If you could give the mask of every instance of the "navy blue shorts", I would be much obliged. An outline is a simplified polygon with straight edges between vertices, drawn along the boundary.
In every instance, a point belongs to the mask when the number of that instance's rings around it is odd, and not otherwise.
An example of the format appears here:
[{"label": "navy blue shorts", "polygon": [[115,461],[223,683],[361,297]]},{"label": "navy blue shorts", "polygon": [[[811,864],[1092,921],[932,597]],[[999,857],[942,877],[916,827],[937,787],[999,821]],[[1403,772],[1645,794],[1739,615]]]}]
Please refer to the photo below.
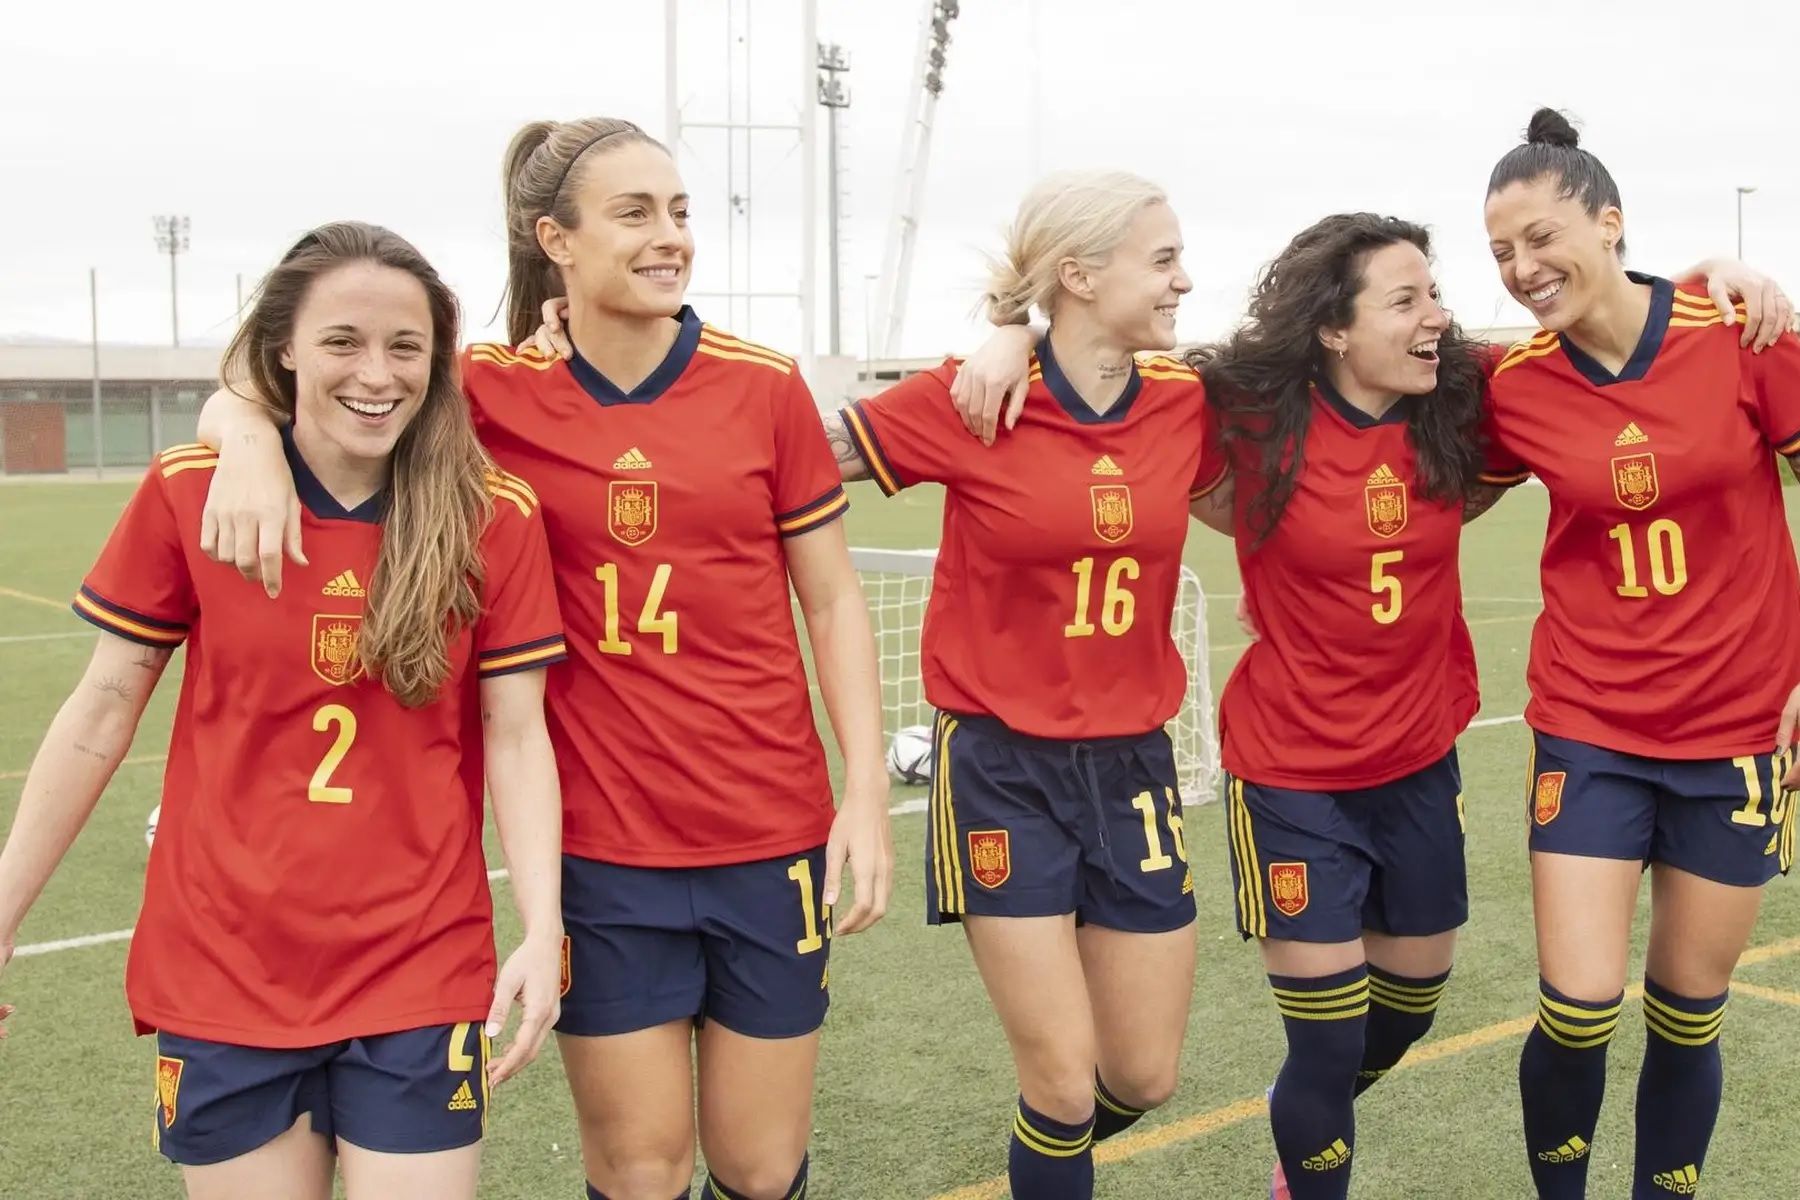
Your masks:
[{"label": "navy blue shorts", "polygon": [[822,1027],[829,1003],[830,912],[823,907],[824,847],[758,862],[696,868],[639,868],[564,855],[562,877],[566,985],[557,1032],[578,1036],[607,1036],[639,1031],[677,1020],[716,1021],[734,1032],[763,1039],[808,1035]]},{"label": "navy blue shorts", "polygon": [[480,1022],[432,1026],[299,1049],[257,1048],[159,1033],[153,1138],[162,1155],[179,1165],[202,1166],[224,1162],[259,1148],[288,1130],[302,1114],[310,1114],[312,1132],[381,1153],[426,1153],[467,1147],[484,1137],[488,1103],[487,1067],[489,1047]]},{"label": "navy blue shorts", "polygon": [[989,717],[941,713],[936,717],[926,871],[927,919],[933,924],[959,921],[965,915],[1026,917],[1074,914],[1079,923],[1136,933],[1168,932],[1189,925],[1196,917],[1172,747],[1165,732],[1076,742],[1028,737]]},{"label": "navy blue shorts", "polygon": [[1396,936],[1428,936],[1459,928],[1469,916],[1461,780],[1454,748],[1444,758],[1408,776],[1373,788],[1324,792],[1267,787],[1237,778],[1227,778],[1227,817],[1239,933],[1244,936],[1321,943],[1347,942],[1360,938],[1365,930]]},{"label": "navy blue shorts", "polygon": [[1531,851],[1666,864],[1709,880],[1734,886],[1760,886],[1792,867],[1796,827],[1791,815],[1793,795],[1779,787],[1792,757],[1761,754],[1728,759],[1690,760],[1653,759],[1535,732],[1527,798]]}]

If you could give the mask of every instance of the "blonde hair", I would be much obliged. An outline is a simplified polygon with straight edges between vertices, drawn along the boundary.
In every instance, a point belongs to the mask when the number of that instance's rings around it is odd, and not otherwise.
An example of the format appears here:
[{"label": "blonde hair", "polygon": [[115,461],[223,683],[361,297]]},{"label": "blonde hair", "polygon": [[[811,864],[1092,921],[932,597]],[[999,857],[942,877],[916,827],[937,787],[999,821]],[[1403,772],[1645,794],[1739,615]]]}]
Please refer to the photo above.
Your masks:
[{"label": "blonde hair", "polygon": [[1026,323],[1033,307],[1051,315],[1060,289],[1059,264],[1072,258],[1086,266],[1099,267],[1126,236],[1137,214],[1148,205],[1167,202],[1167,195],[1154,183],[1123,171],[1083,171],[1054,174],[1041,180],[1025,197],[1007,234],[1003,255],[990,259],[990,278],[985,297],[988,318],[997,325]]},{"label": "blonde hair", "polygon": [[456,373],[460,314],[454,294],[414,246],[385,228],[357,222],[337,222],[306,233],[261,282],[251,308],[224,355],[223,378],[248,385],[234,389],[284,423],[292,422],[296,407],[296,375],[280,363],[281,350],[292,341],[296,316],[314,282],[332,270],[355,262],[370,262],[409,273],[424,286],[432,319],[430,377],[420,410],[392,449],[389,493],[379,554],[358,639],[358,655],[366,670],[408,708],[435,701],[450,675],[449,643],[459,630],[471,627],[479,615],[482,572],[477,543],[493,511],[485,480],[491,464],[480,445]]},{"label": "blonde hair", "polygon": [[579,226],[579,213],[576,203],[580,174],[575,168],[590,150],[604,152],[637,142],[665,149],[635,124],[624,120],[596,117],[563,122],[537,121],[525,125],[513,137],[504,156],[503,181],[508,248],[508,279],[502,305],[506,312],[509,341],[516,344],[525,340],[540,325],[543,302],[566,293],[559,271],[543,250],[536,233],[538,219],[548,215],[569,230]]}]

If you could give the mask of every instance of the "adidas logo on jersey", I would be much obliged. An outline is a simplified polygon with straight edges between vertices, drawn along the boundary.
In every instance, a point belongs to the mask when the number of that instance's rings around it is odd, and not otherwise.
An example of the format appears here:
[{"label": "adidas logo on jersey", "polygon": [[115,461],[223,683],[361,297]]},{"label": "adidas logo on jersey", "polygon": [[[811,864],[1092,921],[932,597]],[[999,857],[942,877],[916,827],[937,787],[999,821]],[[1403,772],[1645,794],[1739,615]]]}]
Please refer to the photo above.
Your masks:
[{"label": "adidas logo on jersey", "polygon": [[1124,472],[1109,455],[1103,455],[1092,465],[1091,474],[1098,476],[1123,476]]},{"label": "adidas logo on jersey", "polygon": [[1342,1139],[1337,1139],[1332,1144],[1319,1154],[1305,1159],[1302,1165],[1305,1171],[1329,1171],[1345,1165],[1350,1161],[1352,1152]]},{"label": "adidas logo on jersey", "polygon": [[637,447],[633,446],[615,460],[612,469],[625,471],[632,470],[646,470],[652,468],[652,463]]},{"label": "adidas logo on jersey", "polygon": [[477,1109],[477,1103],[468,1080],[463,1080],[447,1106],[447,1111],[471,1111]]},{"label": "adidas logo on jersey", "polygon": [[367,593],[352,571],[345,571],[336,576],[322,588],[322,595],[333,597],[365,597]]},{"label": "adidas logo on jersey", "polygon": [[1554,1164],[1572,1163],[1588,1155],[1591,1147],[1579,1136],[1575,1136],[1555,1150],[1538,1153],[1536,1157],[1541,1161]]},{"label": "adidas logo on jersey", "polygon": [[1647,442],[1648,438],[1635,423],[1631,421],[1615,439],[1615,446],[1625,446],[1641,444]]},{"label": "adidas logo on jersey", "polygon": [[1401,482],[1397,475],[1393,472],[1387,464],[1383,463],[1368,478],[1368,486],[1396,485]]},{"label": "adidas logo on jersey", "polygon": [[1698,1190],[1699,1173],[1696,1167],[1691,1164],[1670,1172],[1658,1173],[1653,1176],[1653,1185],[1679,1195],[1695,1195]]}]

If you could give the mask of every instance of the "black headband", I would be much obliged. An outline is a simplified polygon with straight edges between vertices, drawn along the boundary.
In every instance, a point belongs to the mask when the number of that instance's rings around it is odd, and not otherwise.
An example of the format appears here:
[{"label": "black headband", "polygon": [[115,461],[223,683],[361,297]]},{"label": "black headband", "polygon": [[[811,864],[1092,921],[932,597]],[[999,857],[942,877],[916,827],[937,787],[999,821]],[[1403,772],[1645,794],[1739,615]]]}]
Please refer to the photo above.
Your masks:
[{"label": "black headband", "polygon": [[584,143],[567,162],[551,195],[550,202],[553,206],[574,166],[585,153],[596,144],[609,138],[624,133],[637,133],[642,132],[634,125],[627,123],[622,126],[594,136]]}]

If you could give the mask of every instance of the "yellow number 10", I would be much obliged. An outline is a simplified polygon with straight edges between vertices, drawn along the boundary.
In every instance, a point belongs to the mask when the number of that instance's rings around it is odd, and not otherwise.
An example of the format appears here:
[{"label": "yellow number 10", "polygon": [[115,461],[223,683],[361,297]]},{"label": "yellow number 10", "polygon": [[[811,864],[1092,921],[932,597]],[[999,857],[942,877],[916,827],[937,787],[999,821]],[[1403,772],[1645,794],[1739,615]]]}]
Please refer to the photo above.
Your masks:
[{"label": "yellow number 10", "polygon": [[[1665,518],[1651,521],[1645,533],[1652,585],[1659,594],[1667,596],[1677,594],[1685,588],[1688,578],[1684,541],[1680,526],[1672,520]],[[1620,550],[1623,581],[1615,589],[1621,597],[1645,598],[1650,592],[1639,583],[1637,564],[1631,527],[1626,523],[1620,523],[1609,530],[1608,537],[1617,542]]]}]

